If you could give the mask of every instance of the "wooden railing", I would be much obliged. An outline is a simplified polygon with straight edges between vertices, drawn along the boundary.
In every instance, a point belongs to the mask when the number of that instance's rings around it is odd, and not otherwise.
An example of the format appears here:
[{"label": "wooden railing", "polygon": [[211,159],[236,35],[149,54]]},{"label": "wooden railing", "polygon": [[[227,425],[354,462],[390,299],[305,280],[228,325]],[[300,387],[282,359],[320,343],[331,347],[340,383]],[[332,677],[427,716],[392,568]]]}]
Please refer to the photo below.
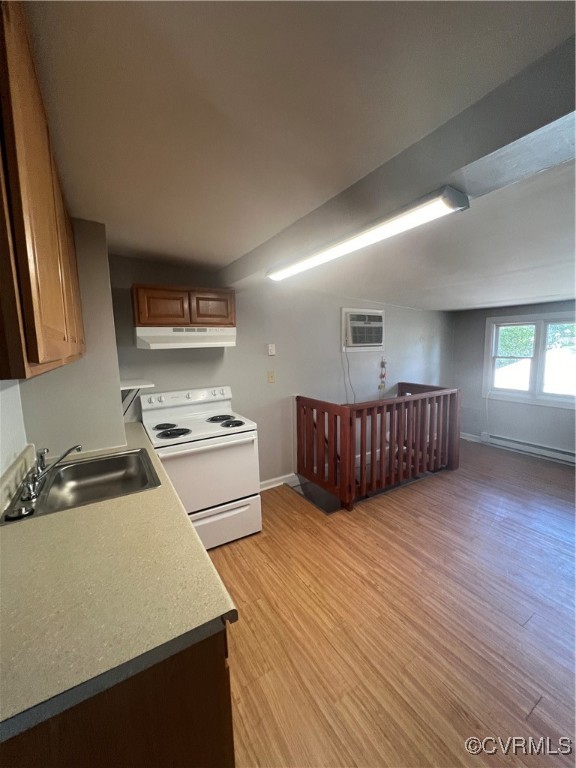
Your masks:
[{"label": "wooden railing", "polygon": [[459,464],[460,390],[402,382],[398,384],[398,397],[361,403],[338,405],[301,396],[297,396],[297,473],[340,499],[342,505],[351,510],[354,501],[429,472],[457,468]]}]

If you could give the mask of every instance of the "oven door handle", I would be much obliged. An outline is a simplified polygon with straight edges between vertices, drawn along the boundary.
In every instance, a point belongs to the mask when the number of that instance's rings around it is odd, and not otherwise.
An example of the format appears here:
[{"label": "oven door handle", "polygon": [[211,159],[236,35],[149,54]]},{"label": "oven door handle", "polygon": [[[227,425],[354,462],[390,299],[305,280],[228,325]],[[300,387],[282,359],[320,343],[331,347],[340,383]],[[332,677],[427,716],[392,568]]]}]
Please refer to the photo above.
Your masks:
[{"label": "oven door handle", "polygon": [[175,451],[170,451],[166,449],[161,449],[157,451],[158,457],[162,460],[166,458],[185,456],[193,454],[197,454],[241,445],[253,443],[257,438],[253,435],[252,436],[233,441],[227,441],[222,443],[206,445],[207,446],[193,447],[185,450]]}]

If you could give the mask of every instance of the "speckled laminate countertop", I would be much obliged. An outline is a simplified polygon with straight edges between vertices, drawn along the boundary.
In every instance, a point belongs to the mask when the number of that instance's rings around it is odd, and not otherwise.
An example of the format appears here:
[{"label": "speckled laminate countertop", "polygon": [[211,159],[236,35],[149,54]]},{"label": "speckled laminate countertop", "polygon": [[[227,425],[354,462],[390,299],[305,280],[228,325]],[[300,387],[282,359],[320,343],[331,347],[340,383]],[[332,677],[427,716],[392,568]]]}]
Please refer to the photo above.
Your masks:
[{"label": "speckled laminate countertop", "polygon": [[[0,527],[0,741],[7,738],[107,688],[221,629],[223,619],[233,621],[237,618],[236,609],[153,450],[140,424],[126,424],[128,448],[147,447],[161,482],[161,487]],[[126,448],[98,452],[104,454],[126,450]]]}]

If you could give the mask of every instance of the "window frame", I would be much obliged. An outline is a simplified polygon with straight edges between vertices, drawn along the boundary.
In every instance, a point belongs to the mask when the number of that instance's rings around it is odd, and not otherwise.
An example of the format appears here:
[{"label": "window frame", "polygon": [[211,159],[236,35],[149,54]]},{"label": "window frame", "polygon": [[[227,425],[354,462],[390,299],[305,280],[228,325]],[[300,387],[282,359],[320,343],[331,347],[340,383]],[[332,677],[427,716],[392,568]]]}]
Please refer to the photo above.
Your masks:
[{"label": "window frame", "polygon": [[[576,408],[576,397],[571,395],[559,395],[543,392],[546,355],[546,329],[550,323],[575,323],[575,316],[568,312],[540,314],[532,314],[486,317],[483,380],[482,396],[485,398],[520,403],[572,409]],[[505,325],[523,325],[535,325],[534,351],[532,357],[526,358],[531,360],[529,390],[515,390],[494,387],[495,358],[503,356],[496,355],[497,329]]]}]

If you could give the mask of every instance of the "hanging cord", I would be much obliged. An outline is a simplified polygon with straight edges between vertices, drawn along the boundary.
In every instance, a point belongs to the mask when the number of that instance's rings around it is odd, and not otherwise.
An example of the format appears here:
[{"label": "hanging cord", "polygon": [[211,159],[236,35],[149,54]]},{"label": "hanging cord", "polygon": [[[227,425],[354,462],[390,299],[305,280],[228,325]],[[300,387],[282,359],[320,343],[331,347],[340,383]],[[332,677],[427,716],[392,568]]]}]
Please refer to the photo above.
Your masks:
[{"label": "hanging cord", "polygon": [[344,384],[345,390],[345,399],[346,403],[350,403],[348,392],[348,387],[346,379],[346,369],[344,365],[344,354],[348,362],[348,376],[349,380],[350,378],[349,361],[348,361],[347,348],[348,335],[347,330],[343,324],[342,331],[341,364],[343,375]]},{"label": "hanging cord", "polygon": [[356,401],[356,394],[352,383],[350,369],[350,363],[347,350],[347,347],[344,347],[347,365],[348,379],[351,390],[353,394],[353,403],[357,402]]},{"label": "hanging cord", "polygon": [[346,378],[346,371],[344,365],[344,347],[341,352],[341,365],[343,374],[343,378],[345,390],[345,400],[347,403],[349,399],[348,396],[348,390]]}]

